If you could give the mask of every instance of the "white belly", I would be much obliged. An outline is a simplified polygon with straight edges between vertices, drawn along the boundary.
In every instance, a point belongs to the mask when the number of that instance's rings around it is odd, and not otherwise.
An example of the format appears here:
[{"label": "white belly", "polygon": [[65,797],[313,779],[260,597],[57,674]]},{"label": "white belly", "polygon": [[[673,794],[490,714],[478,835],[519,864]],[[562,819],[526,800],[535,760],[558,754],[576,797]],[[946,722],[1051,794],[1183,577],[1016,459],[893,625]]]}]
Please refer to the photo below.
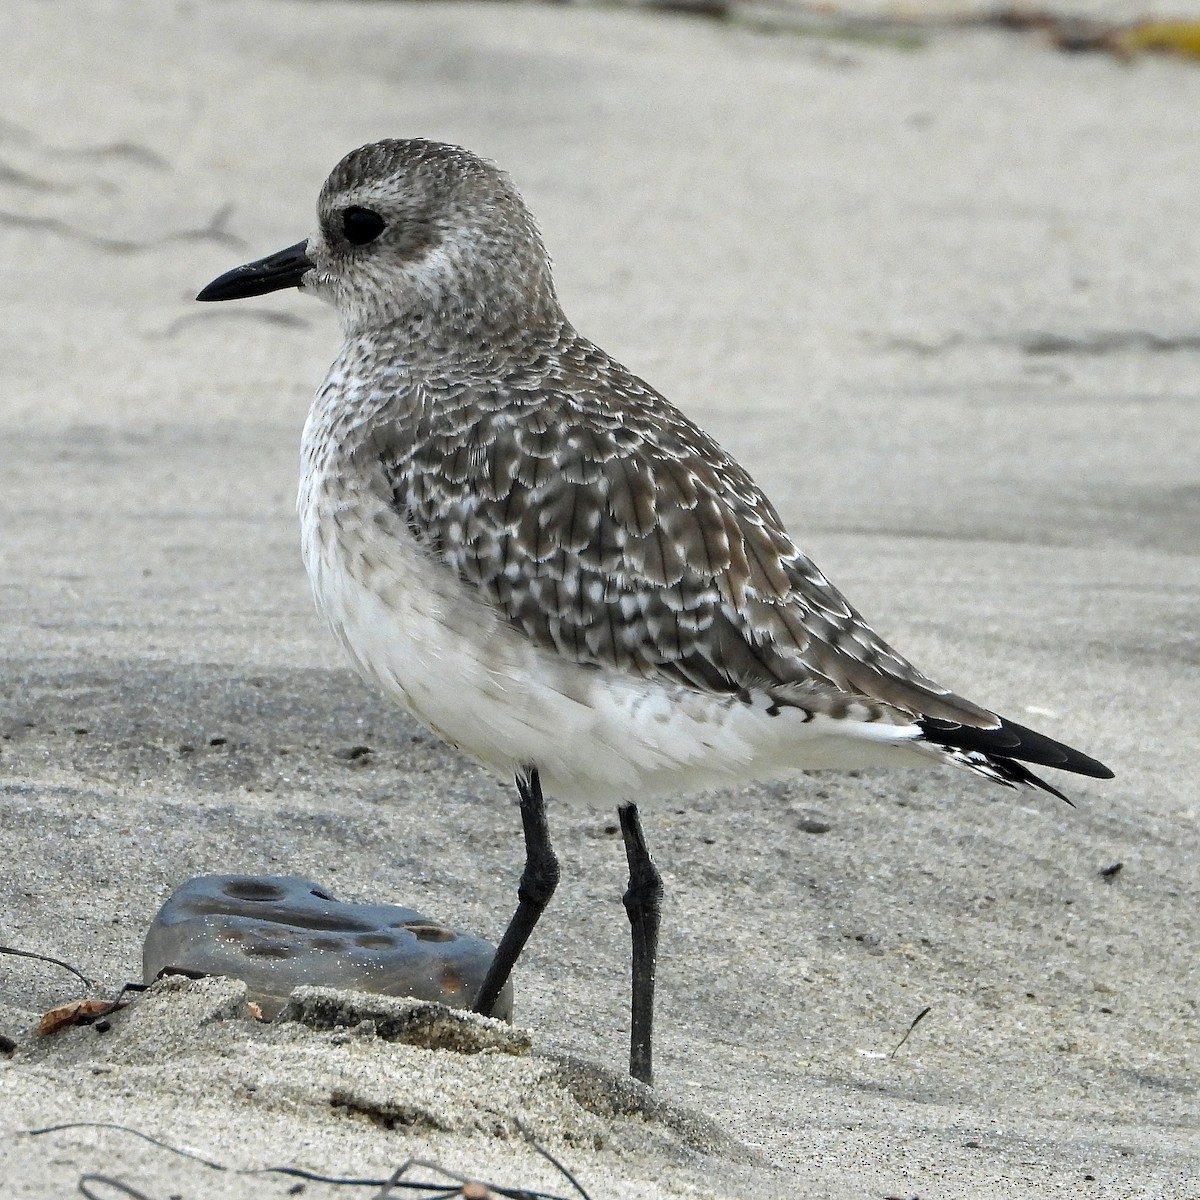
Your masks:
[{"label": "white belly", "polygon": [[485,766],[508,778],[523,766],[537,766],[547,794],[613,804],[771,776],[803,768],[929,765],[911,742],[912,728],[833,719],[785,708],[770,716],[766,696],[751,704],[617,671],[572,663],[535,644],[443,565],[429,559],[397,514],[364,489],[355,495],[335,482],[328,491],[310,476],[302,485],[300,497],[303,554],[319,608],[360,672],[390,694],[429,729]]}]

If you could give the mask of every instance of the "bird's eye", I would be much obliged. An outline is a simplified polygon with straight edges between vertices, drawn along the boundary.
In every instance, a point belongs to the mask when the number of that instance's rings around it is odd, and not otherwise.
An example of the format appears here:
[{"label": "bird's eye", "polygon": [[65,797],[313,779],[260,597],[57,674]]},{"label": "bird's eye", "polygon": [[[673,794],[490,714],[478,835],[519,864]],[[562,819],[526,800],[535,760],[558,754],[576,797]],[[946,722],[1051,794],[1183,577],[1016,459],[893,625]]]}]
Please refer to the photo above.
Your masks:
[{"label": "bird's eye", "polygon": [[350,207],[342,212],[342,226],[345,237],[352,245],[365,245],[376,239],[384,229],[386,223],[376,212],[360,207]]}]

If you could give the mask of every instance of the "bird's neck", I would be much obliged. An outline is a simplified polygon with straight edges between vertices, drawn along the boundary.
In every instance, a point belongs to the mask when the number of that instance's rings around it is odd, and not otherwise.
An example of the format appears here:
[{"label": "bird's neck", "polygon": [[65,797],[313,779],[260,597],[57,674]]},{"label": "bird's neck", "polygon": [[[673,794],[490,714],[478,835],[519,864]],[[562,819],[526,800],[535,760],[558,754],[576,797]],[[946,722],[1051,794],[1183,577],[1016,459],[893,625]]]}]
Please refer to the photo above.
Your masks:
[{"label": "bird's neck", "polygon": [[414,376],[437,378],[460,373],[495,378],[502,376],[506,369],[521,371],[574,336],[574,331],[556,305],[541,310],[495,313],[485,311],[415,312],[373,328],[346,328],[346,347],[356,347],[378,360],[402,366]]}]

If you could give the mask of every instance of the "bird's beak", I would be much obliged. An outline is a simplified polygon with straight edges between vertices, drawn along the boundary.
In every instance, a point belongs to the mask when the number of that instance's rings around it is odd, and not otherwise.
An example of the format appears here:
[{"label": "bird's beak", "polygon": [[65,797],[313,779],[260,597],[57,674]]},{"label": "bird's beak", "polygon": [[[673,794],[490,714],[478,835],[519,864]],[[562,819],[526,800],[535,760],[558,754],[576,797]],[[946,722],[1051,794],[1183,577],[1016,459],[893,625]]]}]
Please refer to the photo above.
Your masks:
[{"label": "bird's beak", "polygon": [[195,298],[199,301],[220,301],[251,297],[290,287],[299,287],[304,276],[314,265],[307,255],[307,241],[303,241],[281,251],[226,272],[207,285]]}]

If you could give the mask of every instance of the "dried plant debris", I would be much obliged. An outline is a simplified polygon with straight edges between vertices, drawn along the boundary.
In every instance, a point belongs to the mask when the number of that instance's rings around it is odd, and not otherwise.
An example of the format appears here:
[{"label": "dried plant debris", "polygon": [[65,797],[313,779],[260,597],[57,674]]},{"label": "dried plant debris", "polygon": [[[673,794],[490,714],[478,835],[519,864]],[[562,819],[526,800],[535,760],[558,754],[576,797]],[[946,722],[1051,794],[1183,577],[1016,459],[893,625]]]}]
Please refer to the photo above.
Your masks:
[{"label": "dried plant debris", "polygon": [[113,1002],[99,999],[78,999],[52,1009],[44,1013],[35,1031],[38,1035],[45,1036],[70,1026],[91,1024],[114,1011]]},{"label": "dried plant debris", "polygon": [[65,961],[49,955],[27,950],[4,946],[0,946],[0,954],[6,954],[43,962],[62,968],[74,975],[89,988],[94,986],[93,982],[78,969]]},{"label": "dried plant debris", "polygon": [[1107,52],[1123,59],[1130,59],[1144,53],[1161,53],[1200,61],[1200,20],[1165,21],[1146,19],[1126,24],[1113,24],[1093,19],[1057,14],[1051,11],[1015,8],[998,12],[985,22],[1015,29],[1028,29],[1043,32],[1055,47],[1065,52]]},{"label": "dried plant debris", "polygon": [[[144,1141],[166,1153],[198,1163],[214,1171],[242,1176],[279,1174],[308,1182],[345,1187],[372,1187],[378,1189],[370,1200],[382,1200],[402,1192],[422,1200],[453,1200],[456,1196],[466,1200],[568,1200],[564,1195],[471,1180],[429,1161],[413,1158],[407,1159],[386,1178],[330,1176],[287,1165],[239,1169],[171,1144],[135,1128],[114,1123],[85,1121],[65,1123],[22,1131],[25,1136],[36,1137],[80,1129],[91,1129],[118,1132]],[[78,1186],[80,1193],[95,1200],[108,1200],[108,1194],[96,1187],[109,1189],[132,1200],[155,1200],[124,1182],[105,1175],[85,1173],[80,1176]],[[555,1167],[570,1185],[575,1196],[591,1200],[587,1192],[566,1167],[522,1130],[532,1148]],[[417,1172],[439,1175],[437,1180],[407,1178]]]},{"label": "dried plant debris", "polygon": [[[140,989],[140,985],[127,985],[112,999],[102,999],[93,997],[79,998],[53,1008],[43,1014],[35,1030],[36,1034],[45,1036],[71,1026],[96,1024],[123,1006],[128,986]],[[76,967],[53,956],[12,947],[0,946],[0,953],[53,965],[69,972],[90,989],[95,987],[94,983]],[[0,1039],[0,1049],[7,1053],[14,1051],[18,1044],[16,1040],[6,1036]]]},{"label": "dried plant debris", "polygon": [[819,0],[799,4],[793,0],[641,0],[637,7],[667,14],[710,19],[774,33],[794,33],[911,49],[925,45],[926,35],[942,29],[990,28],[1019,33],[1030,32],[1045,36],[1055,48],[1067,53],[1106,52],[1126,60],[1145,53],[1159,53],[1200,61],[1200,19],[1159,20],[1147,17],[1133,22],[1117,23],[1022,4],[1002,5],[982,12],[965,6],[957,12],[922,13],[912,10],[880,15],[840,11],[837,4]]},{"label": "dried plant debris", "polygon": [[[149,991],[151,985],[131,981],[123,984],[113,999],[85,998],[77,999],[49,1010],[43,1014],[35,1031],[39,1035],[51,1034],[70,1026],[93,1025],[101,1032],[106,1032],[109,1027],[104,1019],[126,1007],[129,997]],[[155,978],[155,982],[177,978],[182,981],[194,981],[209,978],[206,973],[175,967],[165,967]],[[245,1001],[236,1012],[223,1012],[219,1015],[224,1019],[240,1016],[262,1021],[262,1010],[252,1002]]]},{"label": "dried plant debris", "polygon": [[1146,20],[1117,31],[1115,50],[1131,55],[1142,52],[1163,52],[1200,60],[1200,20],[1157,21]]},{"label": "dried plant debris", "polygon": [[109,1176],[93,1173],[87,1173],[80,1176],[77,1186],[80,1193],[89,1200],[109,1200],[113,1193],[131,1200],[155,1200],[146,1193],[120,1180]]},{"label": "dried plant debris", "polygon": [[926,1006],[920,1011],[912,1021],[908,1029],[892,1051],[889,1057],[894,1059],[901,1048],[906,1043],[910,1036],[917,1026],[932,1010],[932,1006]]}]

